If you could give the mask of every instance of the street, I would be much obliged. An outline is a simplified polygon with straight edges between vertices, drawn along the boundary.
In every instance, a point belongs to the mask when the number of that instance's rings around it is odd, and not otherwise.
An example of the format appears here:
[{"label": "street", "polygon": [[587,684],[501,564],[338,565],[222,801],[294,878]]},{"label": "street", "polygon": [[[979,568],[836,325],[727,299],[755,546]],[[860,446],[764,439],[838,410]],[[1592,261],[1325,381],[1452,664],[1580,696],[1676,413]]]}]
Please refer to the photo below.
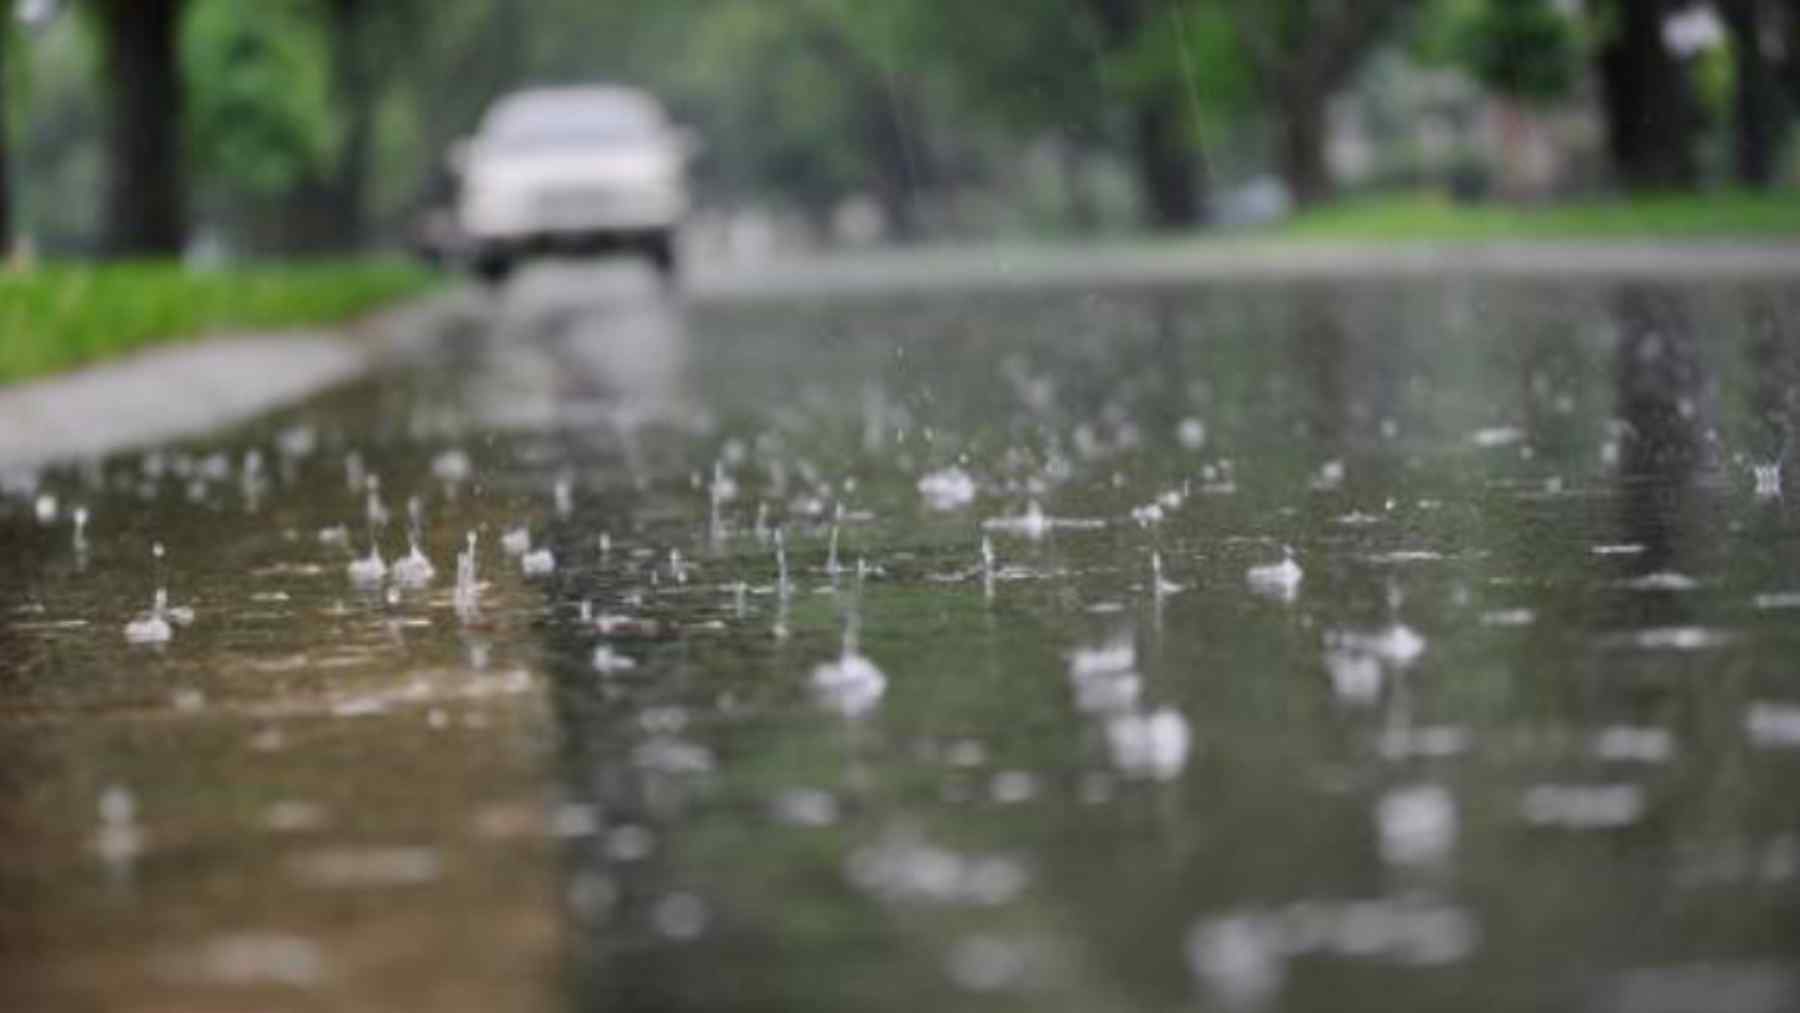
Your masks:
[{"label": "street", "polygon": [[1800,827],[1790,788],[1799,758],[1800,528],[1781,469],[1800,410],[1800,304],[1775,270],[1447,273],[1410,263],[1372,274],[1347,267],[1186,281],[1178,270],[1092,277],[1039,264],[984,279],[924,266],[900,284],[711,283],[683,298],[634,265],[545,264],[465,301],[410,357],[276,413],[194,440],[6,477],[0,496],[0,832],[0,1005],[8,1009],[268,1010],[1452,1008],[1479,994],[1481,1009],[1784,1009],[1799,995]]}]

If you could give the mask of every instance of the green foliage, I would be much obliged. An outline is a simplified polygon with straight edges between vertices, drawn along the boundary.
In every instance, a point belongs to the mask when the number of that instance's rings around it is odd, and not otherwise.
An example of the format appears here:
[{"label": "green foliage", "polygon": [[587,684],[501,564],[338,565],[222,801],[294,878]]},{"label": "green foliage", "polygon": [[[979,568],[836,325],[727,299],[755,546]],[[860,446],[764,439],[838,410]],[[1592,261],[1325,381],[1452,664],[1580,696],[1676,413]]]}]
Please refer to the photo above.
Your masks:
[{"label": "green foliage", "polygon": [[1694,58],[1691,71],[1694,94],[1704,114],[1716,122],[1730,122],[1738,81],[1739,70],[1736,58],[1730,46],[1719,46],[1703,50]]},{"label": "green foliage", "polygon": [[339,322],[365,312],[382,303],[420,292],[435,282],[435,276],[412,263],[375,261],[371,262],[316,262],[199,272],[169,263],[151,262],[98,265],[54,265],[24,273],[0,274],[0,384],[64,369],[152,343],[190,337],[222,329],[245,330],[272,329]]},{"label": "green foliage", "polygon": [[1656,195],[1532,208],[1509,205],[1462,205],[1436,195],[1404,195],[1351,201],[1306,212],[1281,228],[1283,234],[1294,238],[1353,241],[1554,239],[1710,237],[1714,238],[1800,236],[1800,194],[1737,192],[1711,195]]},{"label": "green foliage", "polygon": [[1485,0],[1475,5],[1459,31],[1455,48],[1477,79],[1496,92],[1524,101],[1545,102],[1567,97],[1578,79],[1581,55],[1576,26],[1570,17],[1560,12],[1550,0]]},{"label": "green foliage", "polygon": [[8,95],[15,146],[12,152],[17,202],[15,219],[21,232],[32,234],[49,246],[77,246],[97,235],[101,161],[97,139],[102,127],[98,96],[90,83],[100,75],[99,47],[86,18],[64,17],[28,33],[15,31],[13,38],[20,58],[13,64],[29,85],[12,88]]},{"label": "green foliage", "polygon": [[[619,0],[188,0],[182,41],[197,212],[232,245],[249,249],[292,244],[329,217],[351,185],[352,135],[373,138],[364,187],[368,218],[389,239],[407,230],[420,208],[449,196],[443,153],[500,93],[531,84],[619,80],[657,92],[707,141],[696,170],[703,203],[771,205],[822,220],[845,196],[871,194],[889,209],[908,200],[978,214],[1004,203],[991,217],[1072,198],[1082,180],[1130,181],[1140,114],[1153,104],[1222,179],[1266,171],[1297,110],[1317,114],[1377,46],[1408,40],[1415,60],[1464,66],[1488,89],[1531,103],[1566,99],[1624,0],[1590,0],[1572,17],[1554,0],[667,0],[647,4]],[[9,87],[26,224],[49,248],[84,249],[97,232],[101,73],[92,54],[92,2],[69,2],[77,12],[6,52],[29,51],[29,76],[9,57],[0,73],[30,77],[31,108],[20,110],[22,87]],[[1715,55],[1699,68],[1704,91],[1720,102],[1729,90],[1729,64]],[[353,131],[361,113],[373,118],[368,134]],[[334,30],[353,23],[350,42]]]},{"label": "green foliage", "polygon": [[974,5],[958,0],[923,0],[909,8],[934,30],[917,41],[942,48],[945,70],[957,79],[960,94],[973,112],[1019,128],[1084,132],[1102,126],[1121,105],[1173,89],[1188,107],[1206,117],[1223,116],[1242,110],[1253,98],[1252,80],[1228,12],[1219,3],[1196,0],[1151,3],[1129,0],[1137,26],[1127,39],[1111,39],[1095,13],[1095,2],[1068,3],[1061,0],[1017,0],[1011,3]]},{"label": "green foliage", "polygon": [[845,86],[846,69],[838,64],[863,59],[831,4],[792,4],[794,22],[771,19],[760,5],[728,4],[696,26],[686,57],[667,80],[677,94],[698,105],[700,96],[712,96],[706,129],[725,188],[743,195],[763,188],[772,179],[781,179],[788,194],[807,206],[825,206],[852,190],[868,169],[858,149],[849,142],[858,112],[855,96]]},{"label": "green foliage", "polygon": [[6,15],[6,7],[0,4],[0,93],[5,99],[5,106],[0,108],[0,117],[9,123],[12,115],[23,102],[30,82],[27,63],[29,54],[23,33],[15,23],[15,18]]},{"label": "green foliage", "polygon": [[1076,132],[1096,132],[1102,120],[1112,74],[1096,27],[1077,10],[1055,0],[1017,0],[1009,3],[971,4],[954,0],[922,0],[911,8],[920,22],[956,28],[936,31],[928,41],[939,46],[944,64],[954,69],[962,99],[990,115],[1033,128],[1059,127]]},{"label": "green foliage", "polygon": [[189,105],[193,160],[203,183],[266,198],[283,194],[308,177],[321,173],[331,160],[341,119],[332,106],[325,35],[305,4],[293,2],[240,3],[235,0],[192,0],[184,27],[183,60],[190,87]]}]

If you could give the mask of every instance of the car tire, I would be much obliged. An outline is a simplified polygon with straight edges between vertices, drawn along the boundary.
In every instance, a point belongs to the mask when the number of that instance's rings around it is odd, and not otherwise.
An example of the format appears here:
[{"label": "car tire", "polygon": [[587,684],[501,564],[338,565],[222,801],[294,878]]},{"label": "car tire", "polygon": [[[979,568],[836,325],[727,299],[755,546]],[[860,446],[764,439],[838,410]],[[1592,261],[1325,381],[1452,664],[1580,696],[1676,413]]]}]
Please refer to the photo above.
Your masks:
[{"label": "car tire", "polygon": [[513,258],[505,254],[488,252],[478,255],[474,260],[472,266],[473,273],[484,283],[495,286],[503,284],[510,276],[515,266]]},{"label": "car tire", "polygon": [[679,278],[679,260],[673,232],[666,231],[653,234],[645,243],[644,252],[665,284],[674,284]]}]

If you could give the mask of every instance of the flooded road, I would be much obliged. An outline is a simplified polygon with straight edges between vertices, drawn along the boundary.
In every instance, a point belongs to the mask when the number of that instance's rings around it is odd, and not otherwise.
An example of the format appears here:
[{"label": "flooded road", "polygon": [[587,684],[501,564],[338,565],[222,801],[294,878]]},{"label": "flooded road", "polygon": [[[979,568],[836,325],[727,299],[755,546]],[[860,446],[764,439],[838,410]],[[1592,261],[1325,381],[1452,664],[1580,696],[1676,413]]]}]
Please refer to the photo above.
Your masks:
[{"label": "flooded road", "polygon": [[629,271],[554,266],[528,273],[442,338],[442,353],[212,439],[5,479],[0,514],[0,1002],[7,1009],[1417,1009],[1780,1010],[1800,1006],[1800,625],[1800,517],[1788,463],[1800,404],[1800,300],[1780,281],[1631,284],[1466,278],[1110,287],[680,302]]}]

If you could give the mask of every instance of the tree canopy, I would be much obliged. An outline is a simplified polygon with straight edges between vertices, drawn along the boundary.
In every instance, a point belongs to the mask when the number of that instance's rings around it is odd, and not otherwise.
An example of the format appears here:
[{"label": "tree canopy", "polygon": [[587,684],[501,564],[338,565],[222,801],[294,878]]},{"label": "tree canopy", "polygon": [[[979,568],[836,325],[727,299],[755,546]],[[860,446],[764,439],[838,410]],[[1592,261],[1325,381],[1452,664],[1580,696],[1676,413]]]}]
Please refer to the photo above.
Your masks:
[{"label": "tree canopy", "polygon": [[1698,139],[1709,115],[1735,126],[1740,179],[1774,180],[1800,78],[1795,48],[1749,42],[1800,38],[1800,14],[1776,0],[1711,0],[1734,39],[1723,87],[1736,90],[1727,110],[1710,115],[1696,59],[1668,49],[1664,18],[1710,5],[1699,0],[1015,0],[1006,3],[864,0],[468,0],[449,5],[399,0],[63,0],[53,24],[0,41],[0,173],[23,178],[27,226],[63,248],[96,249],[104,233],[118,252],[171,252],[187,240],[190,223],[243,249],[320,250],[403,236],[417,212],[447,190],[442,154],[496,96],[523,84],[612,79],[651,88],[708,141],[696,175],[708,208],[759,206],[825,227],[849,198],[872,200],[897,237],[993,227],[981,207],[1030,206],[1047,180],[1059,180],[1064,227],[1094,227],[1100,194],[1127,193],[1142,225],[1190,228],[1214,215],[1221,190],[1272,171],[1300,203],[1331,199],[1339,181],[1330,156],[1333,102],[1352,92],[1370,59],[1383,49],[1463,73],[1487,94],[1538,108],[1589,102],[1604,127],[1615,178],[1626,186],[1689,186],[1702,178]]}]

